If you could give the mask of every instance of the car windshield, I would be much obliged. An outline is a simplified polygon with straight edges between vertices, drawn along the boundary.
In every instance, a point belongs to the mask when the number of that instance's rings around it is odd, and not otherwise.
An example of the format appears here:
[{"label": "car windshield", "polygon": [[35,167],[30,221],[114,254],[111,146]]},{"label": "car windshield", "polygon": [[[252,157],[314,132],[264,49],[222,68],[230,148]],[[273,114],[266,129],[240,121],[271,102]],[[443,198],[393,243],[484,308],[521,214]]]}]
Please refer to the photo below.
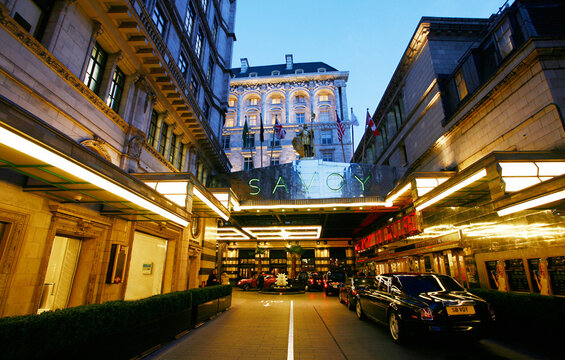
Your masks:
[{"label": "car windshield", "polygon": [[333,273],[328,273],[328,280],[335,281],[343,282],[345,279],[345,273],[341,272],[331,272]]},{"label": "car windshield", "polygon": [[464,291],[464,289],[452,278],[445,276],[426,275],[426,276],[412,275],[410,276],[403,276],[399,277],[403,289],[405,293],[411,296],[417,296],[422,293],[444,291]]},{"label": "car windshield", "polygon": [[355,286],[366,285],[368,283],[368,279],[366,278],[354,278],[354,284]]}]

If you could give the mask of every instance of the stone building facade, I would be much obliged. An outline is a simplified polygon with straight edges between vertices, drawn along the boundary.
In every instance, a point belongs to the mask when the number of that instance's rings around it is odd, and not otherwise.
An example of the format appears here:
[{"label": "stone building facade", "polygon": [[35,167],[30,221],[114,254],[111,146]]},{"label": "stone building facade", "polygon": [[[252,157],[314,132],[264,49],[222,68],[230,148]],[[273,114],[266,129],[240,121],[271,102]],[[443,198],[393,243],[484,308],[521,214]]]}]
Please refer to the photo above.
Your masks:
[{"label": "stone building facade", "polygon": [[66,1],[1,0],[0,5],[0,267],[0,316],[26,314],[117,299],[135,299],[199,286],[214,266],[217,218],[226,217],[227,211],[206,188],[214,185],[210,175],[230,171],[230,164],[218,142],[227,106],[236,0],[169,0]]},{"label": "stone building facade", "polygon": [[[565,151],[563,111],[565,106],[565,30],[558,15],[564,11],[563,2],[517,0],[488,19],[422,18],[373,116],[381,135],[366,133],[355,153],[354,161],[389,165],[404,168],[405,175],[387,196],[388,205],[397,207],[397,214],[386,222],[374,223],[374,231],[357,243],[358,265],[376,272],[415,270],[431,270],[453,275],[463,283],[506,291],[535,292],[547,295],[565,295],[563,277],[565,273],[565,238],[562,233],[565,177]],[[391,222],[400,226],[407,217],[414,217],[416,226],[409,232],[390,228]]]},{"label": "stone building facade", "polygon": [[[348,113],[346,87],[349,72],[339,71],[323,62],[303,63],[294,63],[292,55],[286,55],[286,64],[250,67],[247,59],[242,59],[242,67],[232,69],[233,75],[230,81],[229,105],[222,134],[222,145],[232,165],[232,171],[237,171],[268,166],[272,164],[285,164],[297,159],[298,155],[292,145],[292,139],[302,129],[304,124],[314,129],[315,149],[315,158],[327,161],[348,162],[352,154],[352,124]],[[273,141],[273,129],[276,118],[286,131],[285,139]],[[247,147],[243,147],[243,130],[246,118],[251,139]],[[342,143],[338,140],[337,125],[337,115],[345,128]],[[265,128],[262,157],[259,137],[261,117]]]}]

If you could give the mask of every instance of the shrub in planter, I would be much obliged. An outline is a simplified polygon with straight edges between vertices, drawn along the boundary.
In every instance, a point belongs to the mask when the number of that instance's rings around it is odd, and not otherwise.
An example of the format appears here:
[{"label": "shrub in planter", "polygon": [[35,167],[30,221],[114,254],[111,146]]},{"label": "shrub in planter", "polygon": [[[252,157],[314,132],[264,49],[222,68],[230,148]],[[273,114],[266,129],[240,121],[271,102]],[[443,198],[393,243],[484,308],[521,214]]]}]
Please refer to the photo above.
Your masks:
[{"label": "shrub in planter", "polygon": [[[102,351],[127,343],[127,334],[135,334],[136,330],[142,328],[147,324],[192,308],[192,293],[187,291],[154,296],[146,299],[134,301],[115,301],[46,312],[39,315],[30,315],[4,318],[0,319],[0,349],[2,349],[2,358],[12,359],[59,358],[97,358]],[[157,344],[148,344],[145,349],[152,347]],[[113,358],[111,354],[106,354],[105,358]],[[186,328],[190,327],[190,321],[187,321]]]}]

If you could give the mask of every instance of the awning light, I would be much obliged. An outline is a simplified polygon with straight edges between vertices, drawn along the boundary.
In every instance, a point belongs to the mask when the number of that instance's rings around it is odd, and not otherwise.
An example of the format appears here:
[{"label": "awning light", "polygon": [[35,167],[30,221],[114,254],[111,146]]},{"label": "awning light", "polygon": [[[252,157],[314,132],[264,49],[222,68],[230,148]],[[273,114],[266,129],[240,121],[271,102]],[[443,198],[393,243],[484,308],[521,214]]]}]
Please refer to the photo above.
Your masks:
[{"label": "awning light", "polygon": [[72,162],[57,154],[30,141],[6,129],[0,127],[0,142],[12,148],[58,168],[83,180],[97,186],[137,205],[162,216],[184,227],[188,226],[188,222],[176,215],[144,199],[138,195],[120,186],[109,181],[97,174]]},{"label": "awning light", "polygon": [[565,198],[565,190],[550,194],[518,204],[497,211],[498,216],[503,216],[517,212],[550,203],[556,201],[561,200]]}]

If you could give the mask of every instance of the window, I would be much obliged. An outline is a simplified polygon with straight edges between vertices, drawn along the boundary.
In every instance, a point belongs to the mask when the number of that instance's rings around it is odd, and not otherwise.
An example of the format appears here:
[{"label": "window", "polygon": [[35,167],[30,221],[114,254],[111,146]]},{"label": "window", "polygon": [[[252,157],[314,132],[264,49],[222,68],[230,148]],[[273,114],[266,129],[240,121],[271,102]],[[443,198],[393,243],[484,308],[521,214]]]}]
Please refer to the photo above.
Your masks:
[{"label": "window", "polygon": [[214,67],[215,65],[213,60],[212,57],[209,61],[208,67],[206,75],[207,80],[208,84],[212,85],[213,79]]},{"label": "window", "polygon": [[186,158],[187,146],[181,142],[179,142],[179,152],[175,166],[179,171],[182,171],[182,166],[185,162]]},{"label": "window", "polygon": [[205,117],[209,122],[210,114],[210,106],[208,102],[206,100],[203,105],[202,111],[203,111]]},{"label": "window", "polygon": [[219,25],[217,19],[214,19],[212,29],[212,38],[214,43],[216,42]]},{"label": "window", "polygon": [[259,101],[259,99],[257,98],[251,98],[249,101],[249,105],[253,106],[257,106]]},{"label": "window", "polygon": [[326,68],[319,68],[316,70],[320,73],[326,72]]},{"label": "window", "polygon": [[295,74],[303,74],[304,72],[304,70],[302,69],[296,69],[295,72]]},{"label": "window", "polygon": [[257,124],[257,115],[249,115],[248,120],[249,122],[249,126],[256,126]]},{"label": "window", "polygon": [[225,149],[229,149],[230,147],[230,135],[222,135],[222,148]]},{"label": "window", "polygon": [[193,75],[191,79],[191,82],[189,88],[191,92],[195,98],[197,97],[198,89],[198,82],[195,76]]},{"label": "window", "polygon": [[167,22],[162,11],[159,7],[160,6],[155,6],[154,9],[152,16],[152,19],[158,31],[161,35],[164,35],[166,28]]},{"label": "window", "polygon": [[168,159],[171,164],[174,164],[176,159],[176,157],[178,154],[178,144],[179,136],[173,133],[172,135],[171,142],[170,150]]},{"label": "window", "polygon": [[319,96],[319,101],[322,102],[328,102],[329,100],[329,96],[327,94],[323,94]]},{"label": "window", "polygon": [[106,53],[98,43],[95,43],[94,47],[93,47],[90,59],[85,76],[84,82],[93,92],[98,93],[107,57]]},{"label": "window", "polygon": [[332,135],[332,131],[330,130],[323,130],[321,133],[321,141],[322,145],[331,145],[333,142]]},{"label": "window", "polygon": [[512,34],[508,20],[504,20],[504,21],[495,31],[495,35],[501,57],[504,58],[513,50],[513,46],[511,38]]},{"label": "window", "polygon": [[227,116],[226,115],[225,122],[225,127],[231,127],[235,126],[235,115],[231,114]]},{"label": "window", "polygon": [[457,87],[459,98],[461,100],[466,97],[467,93],[466,83],[461,70],[459,70],[455,75],[455,80]]},{"label": "window", "polygon": [[192,34],[194,22],[194,17],[195,15],[194,10],[191,3],[189,2],[185,16],[184,25],[185,32],[187,33],[188,38],[190,38]]},{"label": "window", "polygon": [[161,134],[159,144],[159,153],[164,156],[165,154],[167,138],[168,129],[169,127],[167,123],[163,122],[161,130]]},{"label": "window", "polygon": [[200,59],[201,58],[202,50],[202,46],[203,38],[201,29],[199,29],[197,34],[194,49],[194,51],[196,55],[196,57]]},{"label": "window", "polygon": [[39,38],[38,33],[43,30],[40,28],[44,27],[44,23],[49,14],[50,7],[52,6],[52,3],[47,1],[43,2],[42,1],[22,0],[15,2],[13,19],[32,35]]},{"label": "window", "polygon": [[281,104],[281,98],[279,97],[273,97],[272,100],[272,104]]},{"label": "window", "polygon": [[305,104],[306,102],[305,96],[301,95],[297,95],[296,98],[296,103],[299,104]]},{"label": "window", "polygon": [[248,136],[247,147],[250,148],[254,148],[255,146],[255,134],[253,133],[249,133]]},{"label": "window", "polygon": [[186,78],[188,71],[188,63],[186,58],[184,54],[181,53],[179,57],[179,59],[178,63],[179,69],[184,78]]},{"label": "window", "polygon": [[248,170],[253,169],[253,161],[251,157],[244,157],[243,171],[244,170]]},{"label": "window", "polygon": [[110,92],[107,99],[107,105],[112,108],[116,112],[118,112],[119,107],[124,88],[125,80],[125,76],[123,72],[117,67],[114,72],[111,83]]},{"label": "window", "polygon": [[301,124],[303,124],[305,121],[305,113],[301,112],[300,113],[296,113],[296,123]]},{"label": "window", "polygon": [[236,100],[234,99],[229,99],[229,107],[235,107],[236,103]]},{"label": "window", "polygon": [[275,70],[271,72],[271,75],[274,76],[280,75],[280,71],[276,70]]},{"label": "window", "polygon": [[320,111],[319,113],[319,117],[318,117],[320,122],[329,122],[330,120],[329,111]]},{"label": "window", "polygon": [[323,161],[327,161],[329,162],[333,161],[333,153],[329,152],[325,152],[323,153],[322,154],[322,159]]},{"label": "window", "polygon": [[279,165],[280,163],[280,157],[272,157],[270,163],[270,165]]},{"label": "window", "polygon": [[274,138],[274,143],[272,140],[271,143],[272,143],[274,147],[279,147],[281,146],[280,141],[281,140],[277,138],[276,135],[273,134]]},{"label": "window", "polygon": [[153,110],[151,116],[151,118],[149,130],[147,138],[147,142],[152,146],[154,147],[157,125],[158,118],[158,114],[157,112]]}]

